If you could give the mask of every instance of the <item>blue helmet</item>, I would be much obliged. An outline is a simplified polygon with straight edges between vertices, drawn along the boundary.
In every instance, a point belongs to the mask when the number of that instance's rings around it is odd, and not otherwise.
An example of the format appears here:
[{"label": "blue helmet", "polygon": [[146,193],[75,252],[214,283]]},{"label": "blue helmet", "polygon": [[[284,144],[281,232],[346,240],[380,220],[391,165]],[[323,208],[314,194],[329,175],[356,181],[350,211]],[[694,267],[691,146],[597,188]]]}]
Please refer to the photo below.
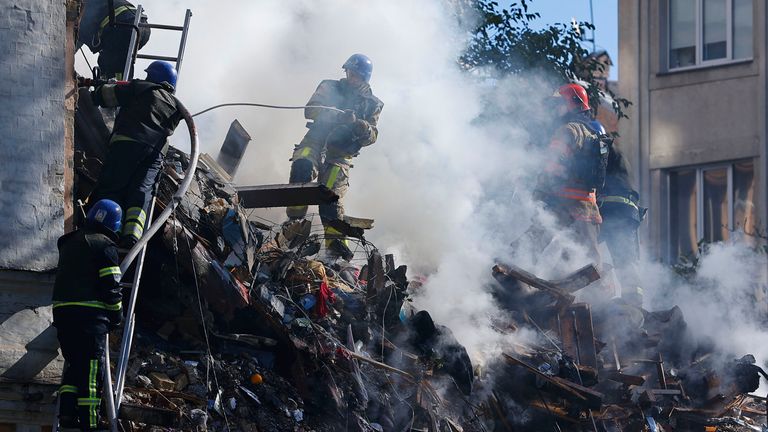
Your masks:
[{"label": "blue helmet", "polygon": [[362,54],[354,54],[343,64],[342,69],[346,70],[350,70],[358,74],[362,77],[365,82],[369,82],[372,73],[373,65],[371,60],[366,55]]},{"label": "blue helmet", "polygon": [[151,82],[158,83],[166,82],[175,88],[177,80],[177,71],[171,63],[163,61],[153,61],[145,70],[147,74],[146,80]]},{"label": "blue helmet", "polygon": [[121,226],[122,212],[121,207],[114,201],[106,199],[103,199],[96,202],[87,213],[86,221],[91,224],[98,224],[116,233],[120,231]]},{"label": "blue helmet", "polygon": [[599,135],[605,135],[606,131],[603,125],[597,120],[593,120],[589,122],[591,129]]}]

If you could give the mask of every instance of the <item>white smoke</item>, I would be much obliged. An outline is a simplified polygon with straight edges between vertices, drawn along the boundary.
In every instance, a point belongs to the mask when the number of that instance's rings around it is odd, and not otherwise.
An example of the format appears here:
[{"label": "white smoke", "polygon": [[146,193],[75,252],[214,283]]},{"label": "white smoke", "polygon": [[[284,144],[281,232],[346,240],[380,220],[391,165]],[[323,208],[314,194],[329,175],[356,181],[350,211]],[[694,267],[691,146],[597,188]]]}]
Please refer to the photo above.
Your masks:
[{"label": "white smoke", "polygon": [[[753,246],[739,240],[709,245],[700,260],[698,272],[689,280],[684,280],[664,266],[656,263],[644,263],[642,271],[651,309],[664,309],[676,304],[680,307],[694,337],[699,340],[712,340],[720,353],[726,360],[733,360],[747,354],[754,354],[760,367],[768,367],[768,331],[766,327],[768,307],[766,295],[766,272],[768,268],[768,257],[756,251]],[[762,382],[761,393],[765,390],[768,383]]]},{"label": "white smoke", "polygon": [[[379,125],[379,140],[354,161],[349,191],[344,201],[347,214],[376,219],[376,228],[366,237],[385,251],[393,253],[414,272],[429,275],[427,284],[417,293],[416,306],[429,310],[437,322],[448,326],[475,358],[497,352],[506,340],[489,323],[500,311],[485,287],[491,282],[490,267],[495,259],[508,256],[507,244],[525,230],[538,209],[529,196],[544,155],[520,125],[551,116],[540,104],[555,84],[544,77],[522,76],[484,84],[457,69],[456,59],[467,43],[468,32],[458,27],[446,0],[393,0],[382,2],[351,0],[231,0],[214,2],[199,0],[144,0],[150,22],[181,24],[186,7],[194,12],[177,95],[193,113],[224,102],[253,102],[302,106],[322,79],[341,78],[341,65],[351,53],[365,53],[375,62],[371,89],[385,103]],[[287,183],[292,149],[306,131],[302,112],[244,108],[224,108],[196,118],[204,151],[215,156],[232,120],[238,118],[253,137],[236,179],[237,184]],[[561,276],[587,263],[585,255],[568,236],[559,236],[558,246],[573,250],[567,265],[555,265],[560,256],[553,247],[546,253],[551,259],[534,263],[529,256],[516,256],[516,263],[545,277]],[[169,54],[178,50],[178,34],[155,29],[144,53]],[[731,267],[733,256],[714,254],[705,259],[702,277],[721,277],[720,266]],[[508,114],[480,122],[478,116],[491,104]],[[706,301],[667,297],[665,307],[680,301],[682,306],[706,307]],[[283,220],[283,208],[257,213],[276,222]],[[174,145],[185,148],[186,134],[181,128],[173,138]],[[689,323],[705,315],[688,312]],[[551,216],[541,218],[555,231]],[[725,338],[735,344],[738,338]]]},{"label": "white smoke", "polygon": [[[468,32],[460,28],[447,2],[439,0],[371,2],[346,0],[324,1],[231,1],[221,2],[144,0],[150,22],[181,23],[185,7],[193,10],[190,35],[178,86],[178,96],[193,113],[222,102],[254,102],[302,106],[322,79],[341,78],[341,65],[351,53],[361,52],[371,57],[375,65],[371,83],[374,94],[384,101],[377,143],[363,150],[351,172],[351,187],[344,201],[347,215],[375,218],[376,227],[367,238],[411,267],[411,273],[429,274],[428,284],[417,294],[417,306],[429,310],[437,322],[449,326],[473,355],[498,350],[503,337],[490,327],[489,320],[499,312],[486,288],[494,259],[504,255],[506,245],[526,228],[535,210],[528,193],[539,160],[520,124],[531,118],[547,116],[540,103],[551,91],[552,83],[540,78],[514,78],[486,84],[459,70],[456,61],[467,43]],[[196,118],[204,151],[215,155],[234,117],[254,136],[236,179],[238,184],[287,183],[292,149],[306,131],[302,111],[281,111],[247,108],[224,108]],[[143,53],[172,53],[178,48],[176,36],[156,29]],[[510,116],[479,124],[476,120],[490,102],[503,108]],[[259,213],[278,223],[283,217],[283,208]],[[172,139],[175,145],[185,148],[186,134],[181,128]]]}]

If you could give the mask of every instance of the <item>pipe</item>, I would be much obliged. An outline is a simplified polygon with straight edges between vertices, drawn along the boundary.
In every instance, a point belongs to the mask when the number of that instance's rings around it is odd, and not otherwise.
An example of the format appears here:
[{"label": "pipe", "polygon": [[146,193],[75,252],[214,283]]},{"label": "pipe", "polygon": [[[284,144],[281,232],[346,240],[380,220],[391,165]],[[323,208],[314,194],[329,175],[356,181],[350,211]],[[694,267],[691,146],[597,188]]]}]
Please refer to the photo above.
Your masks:
[{"label": "pipe", "polygon": [[297,106],[288,106],[276,105],[253,103],[247,103],[244,102],[240,103],[226,103],[213,106],[192,115],[192,118],[218,108],[232,106],[249,106],[269,108],[276,109],[282,109],[293,110],[311,108],[324,109],[334,111],[340,113],[344,113],[344,110],[333,107],[317,105]]},{"label": "pipe", "polygon": [[[138,292],[138,290],[132,289],[128,304],[127,315],[131,318],[126,320],[127,324],[123,332],[123,336],[121,346],[121,352],[125,351],[129,353],[132,345],[135,323],[135,313],[134,313]],[[117,375],[114,388],[115,400],[115,406],[119,406],[122,401],[122,395],[125,382],[125,375],[127,370],[128,358],[123,361],[119,361],[116,367],[116,371]],[[144,260],[146,253],[146,247],[140,251],[134,273],[133,283],[131,287],[140,286],[143,269]],[[152,224],[156,198],[153,197],[147,220]]]},{"label": "pipe", "polygon": [[[151,238],[157,233],[180,203],[194,179],[199,157],[199,149],[197,129],[191,114],[185,106],[178,99],[174,98],[178,109],[187,125],[190,136],[190,161],[183,180],[181,184],[162,213],[149,226],[142,237],[131,249],[120,265],[120,270],[124,274],[140,252],[144,249]],[[130,342],[122,345],[118,360],[117,367],[119,374],[117,381],[123,383],[131,349]],[[114,394],[115,402],[113,409],[108,409],[108,415],[110,422],[110,428],[112,432],[116,432],[117,417],[122,397],[122,388]],[[135,302],[130,302],[125,325],[125,331],[132,332],[134,327],[134,312]],[[136,298],[138,291],[138,283],[131,286],[131,298]],[[106,378],[111,380],[111,373],[109,367],[105,367]],[[124,339],[130,335],[124,334]]]},{"label": "pipe", "polygon": [[[109,337],[108,332],[105,336],[105,343],[104,366],[105,371],[103,387],[105,389],[104,393],[104,397],[106,401],[106,408],[108,413],[116,413],[118,412],[115,406],[115,402],[112,391],[112,383],[110,369]],[[118,432],[117,415],[113,416],[109,416],[109,426],[111,431]]]}]

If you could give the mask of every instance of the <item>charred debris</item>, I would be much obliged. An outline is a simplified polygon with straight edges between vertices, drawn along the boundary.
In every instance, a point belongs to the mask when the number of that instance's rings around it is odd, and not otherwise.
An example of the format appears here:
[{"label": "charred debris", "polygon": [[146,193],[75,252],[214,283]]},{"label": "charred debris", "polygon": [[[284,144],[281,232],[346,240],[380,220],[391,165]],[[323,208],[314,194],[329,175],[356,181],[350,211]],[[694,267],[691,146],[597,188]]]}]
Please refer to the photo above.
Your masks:
[{"label": "charred debris", "polygon": [[[591,265],[560,281],[547,281],[507,263],[493,266],[497,299],[510,313],[497,321],[496,331],[513,335],[524,327],[538,335],[533,341],[510,343],[500,357],[474,367],[466,350],[446,327],[434,322],[427,311],[414,311],[407,297],[418,290],[424,279],[409,280],[406,265],[397,265],[392,255],[383,255],[362,236],[371,221],[349,219],[339,227],[356,239],[355,260],[324,259],[321,236],[308,221],[272,225],[252,219],[225,173],[213,159],[204,156],[183,204],[149,245],[137,308],[137,325],[120,418],[127,431],[489,431],[766,431],[766,399],[752,394],[766,375],[751,355],[727,357],[690,336],[680,309],[651,312],[613,301],[600,306],[574,302],[575,293],[601,277]],[[163,208],[177,187],[188,161],[185,153],[170,147],[158,187],[156,207]],[[76,159],[79,194],[85,194],[100,165],[97,156]]]}]

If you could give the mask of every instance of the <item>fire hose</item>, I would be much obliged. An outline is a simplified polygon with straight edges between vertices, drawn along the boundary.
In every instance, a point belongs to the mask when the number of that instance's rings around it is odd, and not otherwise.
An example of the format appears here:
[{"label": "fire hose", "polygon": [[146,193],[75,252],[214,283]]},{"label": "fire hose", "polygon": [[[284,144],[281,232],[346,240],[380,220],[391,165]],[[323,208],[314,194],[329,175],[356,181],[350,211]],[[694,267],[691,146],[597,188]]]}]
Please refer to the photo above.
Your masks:
[{"label": "fire hose", "polygon": [[277,109],[296,110],[310,108],[323,109],[333,111],[340,113],[344,113],[346,111],[333,107],[318,105],[294,106],[288,106],[265,104],[255,103],[237,102],[235,103],[226,103],[213,106],[192,115],[192,117],[195,117],[221,107],[238,106],[250,106]]},{"label": "fire hose", "polygon": [[[190,161],[181,184],[161,214],[153,221],[139,241],[132,247],[120,265],[120,270],[124,274],[140,252],[147,244],[152,237],[157,233],[181,202],[193,180],[199,157],[199,148],[197,130],[191,115],[187,108],[176,98],[177,107],[187,125],[190,136]],[[105,367],[105,381],[108,385],[106,395],[107,410],[111,432],[117,432],[117,419],[120,401],[122,397],[122,389],[118,389],[118,393],[112,394],[111,375],[109,367]],[[129,358],[132,338],[132,334],[125,334],[118,362],[117,381],[123,383]],[[125,330],[132,330],[134,318],[133,311],[138,293],[138,283],[132,287],[128,310],[126,317]]]}]

